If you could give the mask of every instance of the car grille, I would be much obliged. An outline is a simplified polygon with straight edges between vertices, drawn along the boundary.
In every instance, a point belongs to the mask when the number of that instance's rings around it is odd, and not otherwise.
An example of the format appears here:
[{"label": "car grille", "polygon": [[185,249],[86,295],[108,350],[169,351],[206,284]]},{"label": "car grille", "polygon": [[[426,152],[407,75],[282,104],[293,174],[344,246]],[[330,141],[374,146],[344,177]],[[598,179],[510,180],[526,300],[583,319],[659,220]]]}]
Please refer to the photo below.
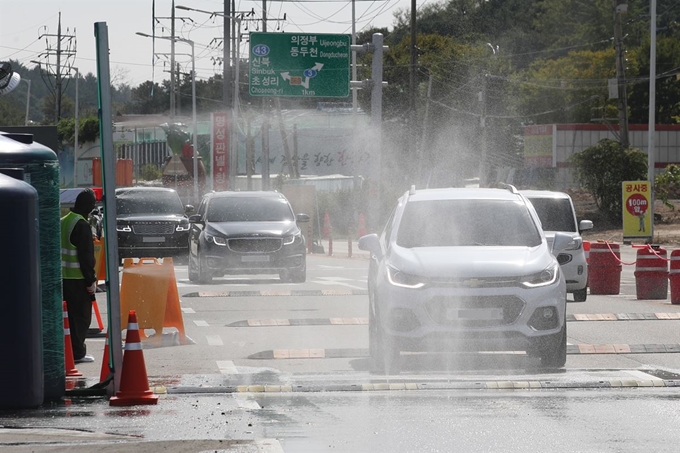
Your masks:
[{"label": "car grille", "polygon": [[[517,320],[525,306],[525,302],[521,299],[515,296],[471,296],[467,297],[436,297],[432,299],[427,303],[426,308],[431,318],[437,323],[441,325],[465,327],[478,328],[512,324]],[[463,309],[475,309],[479,310],[490,309],[502,309],[502,319],[452,319],[447,315],[453,310],[460,310]]]},{"label": "car grille", "polygon": [[433,278],[429,280],[429,285],[436,287],[463,288],[487,288],[510,287],[516,287],[518,279],[515,277],[493,277],[471,278],[448,278]]},{"label": "car grille", "polygon": [[143,223],[138,223],[132,224],[132,229],[134,234],[143,235],[172,235],[175,229],[175,224],[170,222],[147,222]]},{"label": "car grille", "polygon": [[230,239],[228,242],[229,249],[235,252],[244,253],[271,253],[280,250],[282,246],[282,239],[278,238],[239,238],[237,239]]}]

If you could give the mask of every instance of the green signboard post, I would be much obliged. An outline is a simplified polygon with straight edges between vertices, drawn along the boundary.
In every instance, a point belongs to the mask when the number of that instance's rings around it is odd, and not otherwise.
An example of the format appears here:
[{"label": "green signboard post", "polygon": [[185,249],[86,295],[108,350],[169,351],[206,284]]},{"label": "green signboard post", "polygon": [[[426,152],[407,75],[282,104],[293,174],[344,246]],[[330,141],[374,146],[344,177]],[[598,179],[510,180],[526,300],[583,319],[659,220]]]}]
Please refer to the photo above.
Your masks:
[{"label": "green signboard post", "polygon": [[349,81],[350,83],[351,35],[345,34],[336,35],[330,34],[295,33],[271,33],[251,32],[250,37],[249,70],[249,95],[254,96],[283,97],[346,97],[350,95]]}]

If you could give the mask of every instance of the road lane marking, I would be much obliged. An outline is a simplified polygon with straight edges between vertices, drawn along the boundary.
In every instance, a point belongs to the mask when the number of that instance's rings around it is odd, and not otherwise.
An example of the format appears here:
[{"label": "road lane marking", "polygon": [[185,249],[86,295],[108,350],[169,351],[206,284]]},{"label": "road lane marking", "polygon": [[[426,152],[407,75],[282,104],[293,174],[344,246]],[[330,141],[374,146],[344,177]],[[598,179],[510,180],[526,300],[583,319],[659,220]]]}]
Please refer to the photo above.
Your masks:
[{"label": "road lane marking", "polygon": [[[295,327],[302,326],[341,325],[368,325],[368,318],[362,317],[343,318],[335,317],[333,318],[262,319],[251,319],[238,321],[225,325],[228,327],[260,327],[291,326]],[[680,312],[675,313],[647,313],[615,314],[611,313],[599,314],[573,314],[566,317],[567,322],[620,321],[630,321],[641,320],[645,321],[660,320],[680,320]]]},{"label": "road lane marking", "polygon": [[209,325],[206,321],[202,320],[193,320],[194,324],[199,327],[208,327]]},{"label": "road lane marking", "polygon": [[186,307],[182,307],[181,309],[183,313],[188,314],[192,314],[196,313],[194,309]]},{"label": "road lane marking", "polygon": [[221,374],[238,374],[238,372],[233,362],[234,361],[217,361],[216,363]]},{"label": "road lane marking", "polygon": [[[631,345],[623,344],[567,344],[567,355],[596,355],[651,354],[657,354],[680,353],[680,344],[635,344]],[[277,349],[261,351],[247,357],[250,359],[261,360],[311,359],[326,358],[360,358],[369,357],[369,350],[364,348],[344,348],[340,349]],[[478,351],[464,354],[522,354],[522,351]],[[402,355],[416,355],[425,353],[414,353],[403,352]]]},{"label": "road lane marking", "polygon": [[311,281],[311,283],[314,283],[324,285],[334,285],[345,286],[351,288],[361,290],[366,288],[362,287],[353,285],[343,282],[334,279],[334,280],[325,281],[315,280]]},{"label": "road lane marking", "polygon": [[206,338],[208,345],[213,346],[223,346],[223,342],[220,336],[218,335],[207,335]]}]

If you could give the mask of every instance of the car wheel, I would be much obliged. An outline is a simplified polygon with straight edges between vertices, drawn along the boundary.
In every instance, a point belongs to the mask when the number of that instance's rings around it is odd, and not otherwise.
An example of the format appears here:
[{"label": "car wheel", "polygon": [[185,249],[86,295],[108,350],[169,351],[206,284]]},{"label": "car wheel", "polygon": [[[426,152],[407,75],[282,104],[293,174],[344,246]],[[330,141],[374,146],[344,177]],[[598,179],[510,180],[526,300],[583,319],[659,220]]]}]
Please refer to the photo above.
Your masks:
[{"label": "car wheel", "polygon": [[306,280],[306,260],[307,259],[303,258],[303,263],[301,268],[297,268],[287,269],[279,272],[279,277],[282,283],[304,283]]},{"label": "car wheel", "polygon": [[543,340],[538,349],[538,355],[541,360],[541,366],[547,368],[560,368],[564,366],[566,362],[567,336],[566,333],[567,329],[565,323],[562,328],[561,332]]},{"label": "car wheel", "polygon": [[207,269],[207,265],[204,258],[202,258],[199,251],[197,255],[198,269],[197,274],[199,283],[210,283],[212,280],[212,276]]},{"label": "car wheel", "polygon": [[386,335],[381,327],[377,316],[373,316],[372,309],[369,313],[369,353],[371,361],[371,368],[373,372],[390,375],[399,374],[401,367],[401,358],[400,351],[395,340]]},{"label": "car wheel", "polygon": [[587,298],[587,286],[582,289],[583,290],[578,290],[573,292],[573,297],[575,302],[585,302]]},{"label": "car wheel", "polygon": [[198,283],[199,279],[198,278],[198,273],[196,269],[196,267],[194,263],[194,260],[191,255],[189,255],[188,260],[188,276],[190,281],[194,283]]}]

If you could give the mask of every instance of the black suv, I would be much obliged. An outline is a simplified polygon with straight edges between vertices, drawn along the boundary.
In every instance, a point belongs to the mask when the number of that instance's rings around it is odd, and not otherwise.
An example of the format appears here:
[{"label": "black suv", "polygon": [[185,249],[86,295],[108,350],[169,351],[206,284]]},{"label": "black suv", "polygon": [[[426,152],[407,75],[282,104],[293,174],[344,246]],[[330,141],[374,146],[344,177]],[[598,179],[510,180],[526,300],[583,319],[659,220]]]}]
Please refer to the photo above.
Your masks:
[{"label": "black suv", "polygon": [[189,261],[189,277],[191,281],[208,282],[214,277],[230,274],[278,274],[283,282],[300,283],[306,281],[306,256],[305,241],[297,222],[309,222],[309,216],[305,214],[295,215],[287,199],[281,193],[264,191],[252,192],[218,192],[205,195],[199,206],[197,214],[188,218],[191,223]]},{"label": "black suv", "polygon": [[192,205],[183,206],[178,194],[174,189],[155,187],[116,188],[116,201],[118,246],[120,258],[145,258],[175,257],[186,258],[188,251],[188,242],[189,222],[186,214],[194,210]]}]

